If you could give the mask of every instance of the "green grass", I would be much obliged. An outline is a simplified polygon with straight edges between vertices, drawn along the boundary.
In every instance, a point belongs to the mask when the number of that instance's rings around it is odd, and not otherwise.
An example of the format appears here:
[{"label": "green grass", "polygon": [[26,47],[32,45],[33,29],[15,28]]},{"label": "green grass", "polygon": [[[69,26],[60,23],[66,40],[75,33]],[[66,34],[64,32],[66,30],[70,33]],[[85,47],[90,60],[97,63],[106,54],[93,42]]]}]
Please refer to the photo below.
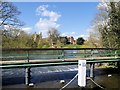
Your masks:
[{"label": "green grass", "polygon": [[70,44],[62,46],[64,48],[81,48],[81,45],[77,45]]},{"label": "green grass", "polygon": [[88,48],[88,46],[84,45],[80,45],[74,44],[76,45],[70,44],[65,44],[67,45],[63,45],[62,48]]}]

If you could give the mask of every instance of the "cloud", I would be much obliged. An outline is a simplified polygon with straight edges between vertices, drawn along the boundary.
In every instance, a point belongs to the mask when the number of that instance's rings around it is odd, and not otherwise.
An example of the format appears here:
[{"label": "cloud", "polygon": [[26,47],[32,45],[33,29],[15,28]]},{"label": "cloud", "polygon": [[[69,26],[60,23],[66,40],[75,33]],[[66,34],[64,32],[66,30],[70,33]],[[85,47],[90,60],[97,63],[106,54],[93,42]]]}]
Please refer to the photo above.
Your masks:
[{"label": "cloud", "polygon": [[27,33],[31,33],[32,29],[31,27],[26,27],[21,29]]},{"label": "cloud", "polygon": [[39,21],[35,24],[35,28],[36,27],[38,31],[36,32],[42,32],[44,36],[46,33],[49,29],[50,28],[56,28],[57,29],[60,25],[61,24],[57,24],[58,19],[62,16],[58,13],[53,11],[48,10],[48,7],[50,6],[46,5],[43,5],[39,6],[36,10],[37,15],[42,16],[43,17],[39,19]]},{"label": "cloud", "polygon": [[67,37],[72,36],[75,38],[73,39],[79,39],[77,38],[82,37],[83,37],[86,41],[89,35],[85,34],[87,35],[83,34],[79,35],[75,35],[78,33],[74,32],[66,32],[61,34],[63,35],[61,36],[69,36]]},{"label": "cloud", "polygon": [[73,35],[76,33],[74,32],[70,33]]},{"label": "cloud", "polygon": [[75,32],[66,32],[62,33],[62,36],[73,36],[77,33]]},{"label": "cloud", "polygon": [[36,27],[40,30],[43,31],[41,30],[46,30],[53,27],[56,28],[60,27],[59,26],[56,22],[51,22],[50,20],[46,19],[39,18],[41,19],[36,23]]},{"label": "cloud", "polygon": [[50,6],[46,5],[42,5],[40,6],[36,9],[37,16],[38,15],[45,16],[49,17],[49,20],[52,21],[56,22],[61,16],[61,15],[56,12],[52,11],[49,11],[48,8]]},{"label": "cloud", "polygon": [[83,39],[87,40],[89,36],[88,34],[80,34],[82,35],[74,36],[75,39],[78,39],[80,37],[85,38]]},{"label": "cloud", "polygon": [[81,37],[85,37],[85,35],[83,34],[81,35],[79,36]]}]

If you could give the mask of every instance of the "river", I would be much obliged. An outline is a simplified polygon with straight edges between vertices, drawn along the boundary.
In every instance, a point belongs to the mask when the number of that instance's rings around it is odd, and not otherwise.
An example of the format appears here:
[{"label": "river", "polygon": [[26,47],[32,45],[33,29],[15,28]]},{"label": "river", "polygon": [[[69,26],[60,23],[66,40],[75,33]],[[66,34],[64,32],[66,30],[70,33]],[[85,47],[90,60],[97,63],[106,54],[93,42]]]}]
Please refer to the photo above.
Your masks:
[{"label": "river", "polygon": [[[32,78],[31,79],[31,83],[34,83],[34,87],[30,87],[33,88],[57,88],[57,90],[58,90],[71,80],[77,73],[77,65],[68,65],[66,66],[57,66],[41,67],[37,67],[31,68],[31,74]],[[112,68],[102,69],[98,68],[96,69],[95,70],[95,76],[94,81],[96,82],[103,87],[111,90],[115,89],[116,90],[120,90],[120,73],[118,69],[116,68]],[[22,68],[14,69],[2,69],[2,85],[3,89],[8,88],[28,88],[24,85],[25,81],[25,70],[26,69]],[[92,88],[92,90],[99,90],[100,88],[98,87],[89,80],[87,80],[87,84],[86,88]],[[66,87],[67,88],[74,88],[74,89],[71,90],[76,90],[75,88],[80,88],[79,87],[77,84],[77,77],[71,84]],[[65,80],[65,82],[64,84],[60,84],[60,80]],[[87,67],[87,76],[89,76],[89,70]]]}]

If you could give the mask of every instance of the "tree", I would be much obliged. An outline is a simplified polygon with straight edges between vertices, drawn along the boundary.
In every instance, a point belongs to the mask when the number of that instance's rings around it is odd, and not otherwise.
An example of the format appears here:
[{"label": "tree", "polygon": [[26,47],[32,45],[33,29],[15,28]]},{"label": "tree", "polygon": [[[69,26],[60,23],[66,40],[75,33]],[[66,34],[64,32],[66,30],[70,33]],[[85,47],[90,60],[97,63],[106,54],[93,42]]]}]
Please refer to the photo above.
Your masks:
[{"label": "tree", "polygon": [[[100,11],[96,16],[94,19],[94,21],[92,27],[92,32],[89,33],[93,36],[96,36],[91,38],[96,39],[97,42],[101,42],[99,44],[99,46],[104,47],[115,48],[119,48],[120,46],[120,38],[119,40],[120,36],[120,7],[119,2],[104,2],[105,1],[103,0],[103,3],[102,1],[98,6],[98,7]],[[95,41],[92,43],[96,43]],[[98,33],[97,34],[97,35],[94,34]]]},{"label": "tree", "polygon": [[13,29],[9,30],[9,32],[5,31],[7,32],[3,32],[2,37],[2,47],[5,48],[18,48],[27,47],[31,47],[29,40],[30,39],[30,35],[29,35],[25,32],[19,29],[15,29],[11,28]]},{"label": "tree", "polygon": [[23,25],[23,21],[22,23],[18,18],[18,14],[19,16],[21,12],[19,11],[18,11],[17,7],[12,4],[12,2],[6,2],[2,1],[4,2],[0,1],[0,26],[8,25],[13,26],[19,26]]},{"label": "tree", "polygon": [[48,37],[50,41],[52,46],[55,46],[53,45],[57,44],[57,40],[59,39],[60,35],[60,34],[57,29],[53,28],[50,28],[47,33],[48,35]]},{"label": "tree", "polygon": [[30,38],[28,34],[21,30],[19,26],[22,26],[24,23],[19,20],[18,16],[19,16],[21,12],[19,11],[18,10],[16,6],[14,6],[12,2],[4,2],[4,0],[3,0],[1,1],[0,2],[0,27],[1,31],[0,29],[2,36],[1,34],[2,38],[2,47],[5,48],[10,48],[15,47],[13,48],[20,47],[28,47],[26,46],[30,47],[29,46],[27,43],[29,38]]},{"label": "tree", "polygon": [[[112,35],[111,42],[113,46],[111,47],[120,48],[120,1],[118,2],[110,2],[110,5],[111,9],[108,15],[110,19],[110,25],[109,28],[110,26],[109,30]],[[114,43],[114,44],[113,45],[113,43]]]},{"label": "tree", "polygon": [[82,37],[79,37],[77,40],[77,44],[80,45],[84,44],[84,40],[85,41]]},{"label": "tree", "polygon": [[66,44],[68,44],[68,40],[67,37],[60,37],[60,42],[65,45]]}]

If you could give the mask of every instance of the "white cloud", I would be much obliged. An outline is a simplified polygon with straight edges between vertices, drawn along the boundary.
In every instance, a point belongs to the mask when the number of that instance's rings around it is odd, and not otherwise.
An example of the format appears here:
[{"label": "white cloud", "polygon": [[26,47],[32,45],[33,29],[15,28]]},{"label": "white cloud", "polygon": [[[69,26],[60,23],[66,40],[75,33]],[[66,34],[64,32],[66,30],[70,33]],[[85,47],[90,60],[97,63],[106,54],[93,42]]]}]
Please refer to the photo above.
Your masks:
[{"label": "white cloud", "polygon": [[52,27],[57,28],[60,26],[55,22],[51,22],[50,20],[46,19],[39,18],[41,19],[36,23],[36,27],[40,30],[46,30]]},{"label": "white cloud", "polygon": [[36,9],[37,15],[41,15],[42,11],[46,11],[48,7],[48,5],[42,5],[40,6]]},{"label": "white cloud", "polygon": [[66,33],[62,33],[62,36],[68,36],[68,32],[64,32]]},{"label": "white cloud", "polygon": [[73,36],[77,33],[73,32],[65,32],[61,34],[63,35],[61,36]]},{"label": "white cloud", "polygon": [[80,37],[83,37],[86,41],[88,37],[87,33],[85,36],[85,34],[77,35],[76,34],[78,33],[74,32],[66,32],[61,35],[63,36],[69,36],[67,37],[72,36],[73,36],[75,40],[76,39]]},{"label": "white cloud", "polygon": [[37,15],[39,15],[45,18],[40,18],[38,22],[35,24],[35,28],[36,27],[38,31],[36,32],[42,32],[43,34],[44,35],[45,35],[49,28],[57,28],[61,25],[57,24],[58,19],[62,16],[58,13],[53,11],[48,10],[49,5],[48,7],[48,5],[43,5],[39,6],[36,10]]},{"label": "white cloud", "polygon": [[37,15],[46,16],[50,18],[49,20],[52,21],[56,22],[61,16],[61,15],[56,12],[52,11],[49,11],[48,8],[50,6],[46,5],[42,5],[40,6],[36,9],[36,11]]},{"label": "white cloud", "polygon": [[71,32],[72,35],[77,34],[75,32]]},{"label": "white cloud", "polygon": [[31,27],[26,27],[21,29],[27,33],[31,33],[32,29]]},{"label": "white cloud", "polygon": [[79,36],[81,37],[85,37],[85,35],[83,34],[81,35]]},{"label": "white cloud", "polygon": [[84,38],[86,41],[88,39],[89,35],[85,34],[80,34],[82,35],[76,36],[73,38],[78,39],[80,37]]}]

